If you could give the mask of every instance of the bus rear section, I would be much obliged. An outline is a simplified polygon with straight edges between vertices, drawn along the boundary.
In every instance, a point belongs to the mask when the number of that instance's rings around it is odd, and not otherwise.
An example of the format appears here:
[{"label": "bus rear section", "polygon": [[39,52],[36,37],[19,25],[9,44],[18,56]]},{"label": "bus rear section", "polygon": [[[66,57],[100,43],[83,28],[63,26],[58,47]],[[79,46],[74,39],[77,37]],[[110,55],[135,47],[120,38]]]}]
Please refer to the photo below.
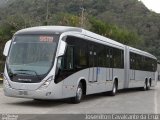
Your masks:
[{"label": "bus rear section", "polygon": [[157,58],[150,54],[146,52],[130,47],[128,47],[129,59],[129,75],[128,77],[129,83],[128,87],[130,88],[137,87],[143,87],[144,90],[147,90],[156,85],[157,79]]}]

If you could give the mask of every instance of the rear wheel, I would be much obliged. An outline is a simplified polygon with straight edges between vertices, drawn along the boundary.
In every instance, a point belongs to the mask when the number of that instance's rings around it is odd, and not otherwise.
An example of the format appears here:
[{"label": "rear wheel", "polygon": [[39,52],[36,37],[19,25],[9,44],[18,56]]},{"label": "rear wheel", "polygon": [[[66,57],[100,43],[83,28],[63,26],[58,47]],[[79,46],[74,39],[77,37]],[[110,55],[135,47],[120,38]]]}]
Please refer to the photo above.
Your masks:
[{"label": "rear wheel", "polygon": [[148,87],[147,83],[148,85],[148,80],[145,80],[144,86],[143,86],[142,90],[145,91],[147,90],[147,85]]},{"label": "rear wheel", "polygon": [[39,102],[44,101],[46,100],[41,99],[32,99],[35,101],[41,101]]},{"label": "rear wheel", "polygon": [[147,81],[147,90],[150,90],[150,85],[151,87],[150,83],[152,82],[149,81],[151,80]]},{"label": "rear wheel", "polygon": [[71,102],[76,104],[81,102],[83,95],[83,88],[82,83],[79,83],[78,88],[77,86],[76,96],[72,98],[71,97]]}]

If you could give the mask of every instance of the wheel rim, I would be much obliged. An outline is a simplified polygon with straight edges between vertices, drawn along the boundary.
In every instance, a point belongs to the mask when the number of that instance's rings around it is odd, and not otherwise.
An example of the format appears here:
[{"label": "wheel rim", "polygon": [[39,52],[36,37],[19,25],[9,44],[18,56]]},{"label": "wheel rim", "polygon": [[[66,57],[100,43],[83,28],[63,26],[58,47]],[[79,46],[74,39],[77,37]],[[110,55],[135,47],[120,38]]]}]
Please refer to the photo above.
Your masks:
[{"label": "wheel rim", "polygon": [[114,83],[113,92],[114,93],[116,93],[116,85]]},{"label": "wheel rim", "polygon": [[77,92],[77,96],[78,100],[81,100],[82,94],[82,88],[80,87],[78,87]]},{"label": "wheel rim", "polygon": [[150,81],[149,80],[148,85],[150,88],[151,86]]},{"label": "wheel rim", "polygon": [[150,82],[148,80],[147,88],[150,89]]},{"label": "wheel rim", "polygon": [[147,83],[145,82],[144,86],[144,90],[148,89],[147,88]]}]

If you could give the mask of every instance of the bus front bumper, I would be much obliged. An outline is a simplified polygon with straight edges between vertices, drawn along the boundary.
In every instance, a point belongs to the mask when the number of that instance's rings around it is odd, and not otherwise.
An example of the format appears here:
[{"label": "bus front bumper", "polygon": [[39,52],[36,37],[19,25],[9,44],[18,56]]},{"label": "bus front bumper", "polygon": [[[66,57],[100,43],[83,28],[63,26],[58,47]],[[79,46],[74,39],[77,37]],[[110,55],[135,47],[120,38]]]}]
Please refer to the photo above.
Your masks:
[{"label": "bus front bumper", "polygon": [[6,87],[2,90],[4,90],[4,95],[10,97],[24,98],[35,99],[45,99],[43,100],[51,99],[62,99],[62,96],[58,95],[56,95],[52,90],[52,92],[46,89],[40,90],[28,91],[30,90],[19,90],[7,87]]}]

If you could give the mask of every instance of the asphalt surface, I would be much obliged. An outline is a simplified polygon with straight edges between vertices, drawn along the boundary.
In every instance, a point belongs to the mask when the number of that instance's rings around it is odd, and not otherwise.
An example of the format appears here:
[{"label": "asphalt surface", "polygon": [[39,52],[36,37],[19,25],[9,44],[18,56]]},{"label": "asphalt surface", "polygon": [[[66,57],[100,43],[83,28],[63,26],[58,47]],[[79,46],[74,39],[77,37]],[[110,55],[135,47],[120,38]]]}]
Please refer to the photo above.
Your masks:
[{"label": "asphalt surface", "polygon": [[1,90],[3,85],[1,81],[0,84],[0,90]]},{"label": "asphalt surface", "polygon": [[35,101],[31,99],[13,98],[4,96],[3,92],[2,85],[0,85],[0,114],[87,114],[102,113],[106,114],[111,113],[124,113],[143,114],[147,113],[147,114],[151,113],[156,114],[160,113],[160,82],[159,82],[156,87],[152,88],[148,91],[140,91],[142,90],[135,88],[137,89],[122,90],[114,97],[107,95],[102,94],[98,94],[86,96],[80,104],[71,104],[69,100],[63,100],[43,101]]}]

